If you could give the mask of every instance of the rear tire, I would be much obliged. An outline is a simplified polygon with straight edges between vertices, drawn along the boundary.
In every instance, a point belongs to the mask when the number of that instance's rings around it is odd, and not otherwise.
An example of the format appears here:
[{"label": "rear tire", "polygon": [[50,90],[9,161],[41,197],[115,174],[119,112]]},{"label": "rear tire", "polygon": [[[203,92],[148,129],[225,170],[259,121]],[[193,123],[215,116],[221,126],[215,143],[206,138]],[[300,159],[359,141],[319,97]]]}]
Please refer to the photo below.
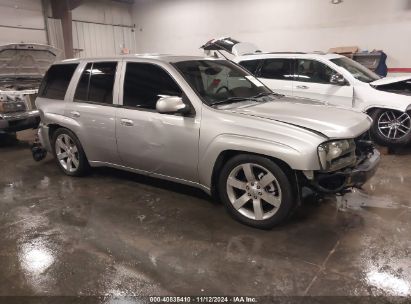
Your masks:
[{"label": "rear tire", "polygon": [[218,187],[220,198],[228,211],[233,218],[245,224],[256,228],[265,229],[269,229],[286,221],[292,213],[297,203],[290,180],[281,168],[271,160],[262,156],[242,154],[232,158],[225,164],[220,173]]},{"label": "rear tire", "polygon": [[373,140],[378,144],[382,146],[392,147],[396,147],[405,145],[411,142],[411,112],[401,112],[396,110],[386,109],[377,109],[370,115],[373,119],[373,124],[370,130],[370,134]]},{"label": "rear tire", "polygon": [[53,153],[57,163],[59,167],[66,175],[73,176],[83,176],[88,173],[90,167],[87,159],[81,144],[75,134],[71,131],[65,128],[59,128],[54,132],[52,141],[53,147]]}]

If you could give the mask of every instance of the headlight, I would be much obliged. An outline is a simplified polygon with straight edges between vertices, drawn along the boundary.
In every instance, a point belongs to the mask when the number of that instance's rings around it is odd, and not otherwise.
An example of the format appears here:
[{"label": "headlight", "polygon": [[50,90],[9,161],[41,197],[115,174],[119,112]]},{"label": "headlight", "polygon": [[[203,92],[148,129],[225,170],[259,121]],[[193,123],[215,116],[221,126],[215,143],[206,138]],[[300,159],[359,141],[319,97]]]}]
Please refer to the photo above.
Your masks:
[{"label": "headlight", "polygon": [[0,113],[7,113],[20,111],[24,111],[26,110],[26,106],[24,102],[0,102]]},{"label": "headlight", "polygon": [[355,161],[355,144],[354,140],[350,139],[348,140],[339,140],[322,143],[318,148],[318,154],[322,170],[336,170],[348,165]]}]

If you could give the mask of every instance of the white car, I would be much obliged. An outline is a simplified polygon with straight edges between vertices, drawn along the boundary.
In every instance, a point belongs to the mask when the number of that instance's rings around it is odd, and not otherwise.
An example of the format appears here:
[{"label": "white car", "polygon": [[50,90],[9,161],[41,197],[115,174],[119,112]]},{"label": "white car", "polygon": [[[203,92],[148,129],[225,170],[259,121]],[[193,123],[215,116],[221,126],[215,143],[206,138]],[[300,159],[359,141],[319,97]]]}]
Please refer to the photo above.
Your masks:
[{"label": "white car", "polygon": [[346,108],[367,113],[373,118],[374,122],[370,132],[374,141],[385,146],[393,146],[406,144],[411,142],[411,76],[395,77],[388,77],[382,78],[360,64],[346,57],[337,54],[284,52],[278,53],[263,53],[250,43],[242,43],[230,38],[224,38],[216,40],[211,40],[201,47],[207,51],[227,51],[235,56],[232,60],[248,70],[273,91],[289,96],[307,98],[322,102],[328,105]]}]

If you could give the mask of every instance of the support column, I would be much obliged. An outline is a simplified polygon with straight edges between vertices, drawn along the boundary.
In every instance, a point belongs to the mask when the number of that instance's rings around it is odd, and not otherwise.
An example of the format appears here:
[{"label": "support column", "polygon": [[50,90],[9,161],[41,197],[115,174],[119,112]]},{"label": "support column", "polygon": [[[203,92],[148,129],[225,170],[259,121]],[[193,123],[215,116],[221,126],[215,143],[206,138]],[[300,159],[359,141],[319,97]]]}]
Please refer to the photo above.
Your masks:
[{"label": "support column", "polygon": [[71,10],[82,4],[82,0],[50,0],[52,11],[53,18],[61,19],[63,35],[65,58],[73,58],[74,54],[73,49],[73,44],[72,21],[72,14]]}]

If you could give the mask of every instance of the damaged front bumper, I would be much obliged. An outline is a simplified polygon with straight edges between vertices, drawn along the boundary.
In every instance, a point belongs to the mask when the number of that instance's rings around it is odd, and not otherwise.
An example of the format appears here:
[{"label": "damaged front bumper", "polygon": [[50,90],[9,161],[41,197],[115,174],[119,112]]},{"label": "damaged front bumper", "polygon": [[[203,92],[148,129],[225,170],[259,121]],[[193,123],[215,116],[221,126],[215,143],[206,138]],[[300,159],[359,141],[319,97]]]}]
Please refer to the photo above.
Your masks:
[{"label": "damaged front bumper", "polygon": [[38,110],[34,110],[25,112],[7,113],[0,113],[0,132],[16,132],[28,129],[33,129],[37,128],[40,122],[40,115]]},{"label": "damaged front bumper", "polygon": [[325,193],[340,193],[347,189],[352,187],[357,188],[361,188],[375,173],[378,167],[380,160],[380,154],[378,150],[374,148],[364,159],[353,168],[348,168],[334,172],[314,172],[312,178],[308,182],[310,187],[318,192]]}]

